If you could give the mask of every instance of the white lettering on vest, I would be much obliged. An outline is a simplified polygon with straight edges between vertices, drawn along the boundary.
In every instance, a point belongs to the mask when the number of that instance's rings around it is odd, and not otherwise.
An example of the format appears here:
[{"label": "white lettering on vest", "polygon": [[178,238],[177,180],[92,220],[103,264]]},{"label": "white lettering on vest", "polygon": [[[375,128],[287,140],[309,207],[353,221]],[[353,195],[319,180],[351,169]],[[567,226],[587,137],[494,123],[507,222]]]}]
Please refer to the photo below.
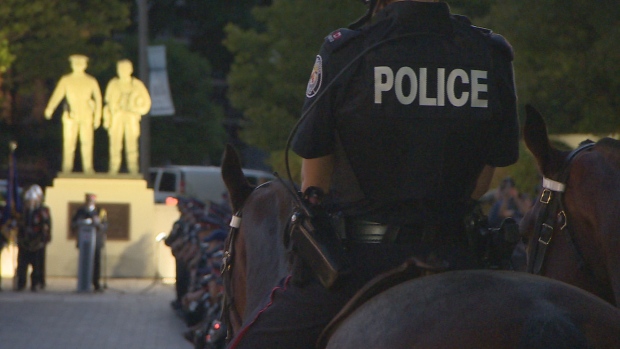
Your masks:
[{"label": "white lettering on vest", "polygon": [[[394,76],[394,70],[386,66],[374,67],[374,80],[375,84],[374,95],[375,104],[382,104],[384,94],[394,89],[395,96],[402,105],[409,105],[417,101],[420,106],[446,106],[446,96],[450,105],[457,107],[463,107],[469,102],[470,106],[476,108],[488,108],[488,100],[481,98],[481,93],[488,93],[488,72],[483,70],[472,70],[468,72],[462,69],[454,69],[449,72],[446,79],[446,68],[438,68],[436,73],[437,79],[436,87],[437,89],[435,97],[430,97],[428,89],[428,68],[419,68],[417,76],[414,69],[410,67],[400,67]],[[469,91],[462,91],[457,97],[457,89],[458,85],[469,85]],[[405,78],[411,89],[407,95],[403,89]]]}]

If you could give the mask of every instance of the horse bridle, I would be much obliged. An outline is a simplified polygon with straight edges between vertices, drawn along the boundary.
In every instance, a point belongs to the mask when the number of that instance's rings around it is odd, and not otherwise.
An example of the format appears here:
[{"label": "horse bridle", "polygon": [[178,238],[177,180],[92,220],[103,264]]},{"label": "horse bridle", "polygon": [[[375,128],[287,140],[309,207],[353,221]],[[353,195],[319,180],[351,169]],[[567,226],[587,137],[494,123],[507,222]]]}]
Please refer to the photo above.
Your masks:
[{"label": "horse bridle", "polygon": [[[242,204],[241,206],[233,215],[229,224],[229,232],[227,237],[225,250],[223,256],[221,269],[221,273],[224,286],[224,295],[222,311],[221,315],[222,321],[226,326],[227,336],[226,340],[229,341],[232,337],[232,325],[233,321],[241,326],[243,320],[235,304],[232,279],[232,274],[234,263],[234,247],[242,220],[242,211],[244,207]],[[253,192],[262,187],[268,186],[270,182],[266,182],[254,188],[252,191]],[[231,320],[231,314],[235,317]]]},{"label": "horse bridle", "polygon": [[[232,322],[234,321],[240,325],[243,322],[234,301],[234,292],[232,292],[232,274],[234,250],[234,246],[242,220],[242,206],[232,217],[229,226],[229,231],[226,244],[226,248],[223,256],[221,270],[222,279],[224,286],[224,291],[222,312],[221,316],[222,320],[226,326],[227,335],[226,340],[230,340],[232,336]],[[234,319],[230,318],[233,313]]]},{"label": "horse bridle", "polygon": [[594,146],[594,142],[588,140],[584,142],[577,148],[569,153],[556,180],[544,177],[542,184],[543,188],[539,200],[544,205],[539,214],[534,226],[536,230],[533,239],[535,239],[534,247],[533,262],[528,262],[527,272],[530,273],[540,275],[543,267],[546,251],[554,235],[555,227],[559,225],[559,231],[562,232],[568,230],[568,235],[570,243],[573,247],[579,261],[580,268],[585,268],[585,260],[575,241],[574,237],[567,228],[568,226],[568,220],[563,201],[563,194],[565,191],[569,173],[569,168],[573,159],[580,153]]}]

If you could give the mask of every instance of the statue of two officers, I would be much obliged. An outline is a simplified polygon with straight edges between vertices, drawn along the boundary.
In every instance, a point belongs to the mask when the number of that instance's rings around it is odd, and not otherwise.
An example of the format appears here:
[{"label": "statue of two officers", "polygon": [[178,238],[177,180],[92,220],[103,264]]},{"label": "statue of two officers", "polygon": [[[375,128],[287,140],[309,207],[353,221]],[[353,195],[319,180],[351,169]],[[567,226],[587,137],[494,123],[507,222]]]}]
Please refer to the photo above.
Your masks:
[{"label": "statue of two officers", "polygon": [[147,114],[151,106],[151,99],[148,91],[141,81],[132,76],[133,66],[130,60],[121,60],[117,62],[117,77],[112,78],[108,83],[103,101],[101,91],[96,79],[85,72],[88,62],[88,57],[78,54],[69,56],[72,72],[61,77],[51,96],[45,111],[45,118],[51,119],[53,112],[64,99],[62,116],[63,134],[63,142],[62,173],[69,173],[73,172],[73,164],[78,136],[80,141],[80,150],[84,173],[94,173],[92,155],[93,157],[94,130],[102,126],[107,129],[109,137],[109,173],[118,173],[122,162],[123,139],[128,171],[133,174],[139,173],[139,150],[140,122],[142,115]]}]

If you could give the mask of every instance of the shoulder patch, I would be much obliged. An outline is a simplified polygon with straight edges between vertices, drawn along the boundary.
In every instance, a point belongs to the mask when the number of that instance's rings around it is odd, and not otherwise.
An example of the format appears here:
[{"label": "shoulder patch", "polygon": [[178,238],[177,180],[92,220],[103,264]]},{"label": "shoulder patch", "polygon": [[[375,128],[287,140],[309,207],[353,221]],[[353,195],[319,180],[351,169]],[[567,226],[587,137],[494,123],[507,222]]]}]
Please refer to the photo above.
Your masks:
[{"label": "shoulder patch", "polygon": [[480,32],[487,37],[492,47],[499,51],[511,61],[513,61],[514,57],[514,51],[511,45],[503,36],[499,34],[493,33],[493,31],[489,29],[480,27],[472,26],[472,28]]},{"label": "shoulder patch", "polygon": [[329,51],[333,51],[338,49],[342,47],[352,39],[356,37],[360,34],[360,31],[344,28],[336,30],[331,33],[325,38],[324,47],[328,49]]},{"label": "shoulder patch", "polygon": [[310,78],[307,85],[306,96],[307,98],[311,98],[315,96],[319,92],[321,85],[323,77],[323,72],[322,59],[321,55],[317,55]]}]

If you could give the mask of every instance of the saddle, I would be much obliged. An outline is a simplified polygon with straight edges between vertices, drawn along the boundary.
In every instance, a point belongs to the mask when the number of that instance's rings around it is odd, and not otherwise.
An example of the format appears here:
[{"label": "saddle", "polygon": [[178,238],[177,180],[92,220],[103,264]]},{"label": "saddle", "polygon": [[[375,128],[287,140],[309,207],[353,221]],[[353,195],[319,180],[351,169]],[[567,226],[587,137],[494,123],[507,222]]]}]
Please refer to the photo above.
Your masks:
[{"label": "saddle", "polygon": [[317,348],[325,348],[332,334],[339,328],[343,321],[368,300],[392,287],[412,279],[422,276],[434,274],[445,271],[449,268],[444,263],[430,264],[423,262],[413,256],[398,267],[376,277],[370,281],[361,289],[356,294],[332,320],[323,330],[317,342]]}]

